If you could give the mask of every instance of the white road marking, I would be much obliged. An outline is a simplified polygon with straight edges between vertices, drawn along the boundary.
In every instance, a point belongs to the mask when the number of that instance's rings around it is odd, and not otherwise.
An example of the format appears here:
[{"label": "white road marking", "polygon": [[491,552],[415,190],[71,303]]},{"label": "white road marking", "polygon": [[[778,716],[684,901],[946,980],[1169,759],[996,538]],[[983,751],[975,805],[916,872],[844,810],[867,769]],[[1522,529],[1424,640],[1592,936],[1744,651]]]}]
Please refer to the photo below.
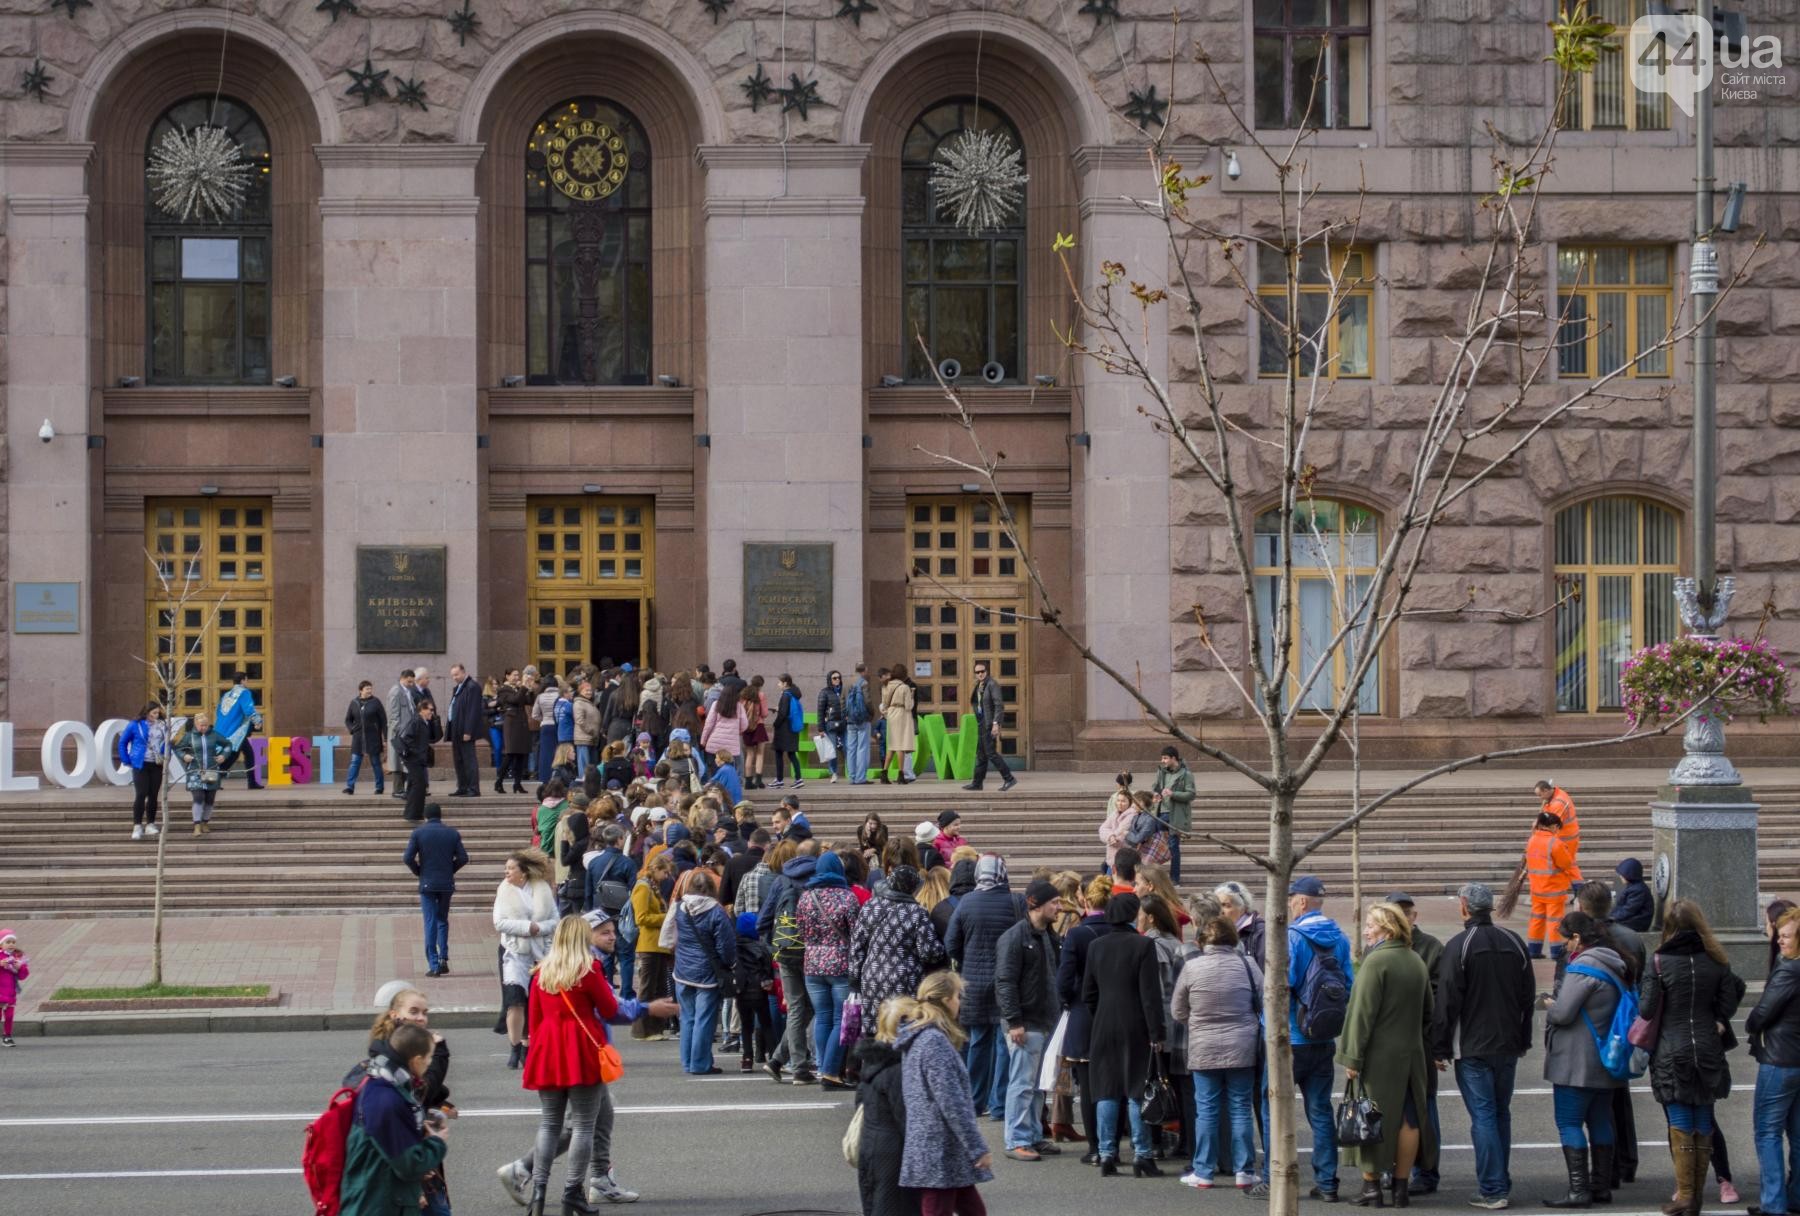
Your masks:
[{"label": "white road marking", "polygon": [[[92,1125],[116,1126],[146,1124],[310,1122],[318,1117],[318,1112],[236,1112],[232,1113],[185,1113],[179,1114],[0,1118],[0,1127],[46,1127]],[[786,1103],[710,1104],[616,1106],[616,1114],[623,1115],[761,1113],[802,1110],[825,1110],[846,1107],[844,1102],[815,1101]],[[475,1110],[461,1109],[460,1117],[473,1118],[539,1116],[539,1107]]]},{"label": "white road marking", "polygon": [[99,1172],[19,1173],[0,1174],[0,1181],[54,1181],[77,1180],[234,1177],[255,1176],[284,1176],[302,1174],[301,1168],[271,1168],[156,1170]]}]

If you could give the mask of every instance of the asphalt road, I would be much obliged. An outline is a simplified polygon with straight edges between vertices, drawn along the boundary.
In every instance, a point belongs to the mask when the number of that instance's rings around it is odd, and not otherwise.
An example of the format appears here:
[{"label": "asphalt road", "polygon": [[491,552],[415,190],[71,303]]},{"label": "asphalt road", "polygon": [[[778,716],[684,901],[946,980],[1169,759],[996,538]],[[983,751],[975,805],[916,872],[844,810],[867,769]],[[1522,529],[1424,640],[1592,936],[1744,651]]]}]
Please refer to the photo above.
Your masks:
[{"label": "asphalt road", "polygon": [[[364,1047],[355,1033],[266,1034],[27,1039],[0,1054],[0,1212],[50,1216],[119,1212],[141,1216],[304,1216],[310,1206],[299,1171],[302,1132]],[[773,1084],[760,1074],[700,1079],[680,1075],[674,1044],[624,1044],[627,1074],[617,1088],[616,1168],[622,1182],[644,1193],[634,1212],[722,1215],[857,1212],[854,1176],[838,1154],[850,1095]],[[484,1030],[451,1031],[451,1089],[464,1116],[452,1130],[449,1164],[452,1196],[458,1216],[519,1212],[496,1185],[493,1168],[527,1148],[535,1126],[535,1100],[504,1067],[503,1039]],[[1128,1209],[1136,1216],[1209,1209],[1226,1213],[1258,1210],[1229,1187],[1201,1193],[1164,1180],[1103,1179],[1076,1154],[1029,1165],[998,1159],[996,1181],[982,1189],[990,1212],[1046,1216]],[[1539,1056],[1522,1062],[1515,1101],[1514,1210],[1537,1213],[1563,1175]],[[1646,1091],[1635,1099],[1644,1173],[1607,1208],[1614,1216],[1653,1216],[1672,1188],[1661,1113]],[[1453,1089],[1442,1097],[1444,1190],[1414,1203],[1425,1210],[1464,1211],[1473,1171],[1466,1117]],[[1740,1051],[1731,1057],[1738,1092],[1719,1111],[1730,1142],[1737,1187],[1753,1202],[1756,1167],[1750,1131],[1752,1064]],[[1709,1210],[1722,1211],[1715,1184],[1709,1191]],[[1000,1148],[999,1126],[989,1123],[989,1143]],[[1343,1187],[1353,1192],[1353,1171],[1344,1170]]]}]

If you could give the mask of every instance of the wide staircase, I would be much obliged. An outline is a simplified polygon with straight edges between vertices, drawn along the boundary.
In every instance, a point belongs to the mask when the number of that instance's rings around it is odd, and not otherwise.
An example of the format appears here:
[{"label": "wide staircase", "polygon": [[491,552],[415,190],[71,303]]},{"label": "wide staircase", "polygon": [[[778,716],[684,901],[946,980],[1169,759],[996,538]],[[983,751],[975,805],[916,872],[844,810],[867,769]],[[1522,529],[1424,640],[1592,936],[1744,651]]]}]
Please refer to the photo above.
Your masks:
[{"label": "wide staircase", "polygon": [[[165,908],[175,915],[385,912],[416,907],[416,887],[400,861],[411,826],[400,820],[400,801],[364,791],[352,797],[317,785],[302,792],[232,788],[222,794],[211,836],[193,838],[182,799],[166,847]],[[156,841],[129,839],[129,791],[87,791],[0,798],[0,923],[33,917],[146,916],[152,911]],[[964,816],[964,834],[981,849],[1003,852],[1015,877],[1041,865],[1094,872],[1102,852],[1096,831],[1111,784],[1104,778],[1033,780],[1013,791],[973,793],[930,779],[905,787],[808,784],[801,797],[817,833],[824,840],[850,840],[862,815],[876,811],[897,834],[951,806]],[[1483,785],[1436,786],[1402,796],[1366,821],[1357,844],[1365,896],[1403,887],[1416,896],[1447,894],[1470,878],[1503,885],[1519,858],[1535,805],[1522,774],[1505,770]],[[1652,836],[1647,805],[1662,774],[1646,769],[1640,781],[1614,782],[1611,791],[1578,788],[1584,869],[1603,878],[1623,856],[1651,859]],[[485,899],[499,879],[505,854],[530,843],[533,804],[523,796],[495,796],[489,789],[478,799],[442,799],[447,821],[460,829],[471,860],[461,879],[470,900]],[[1755,787],[1762,806],[1759,859],[1763,889],[1792,892],[1800,880],[1800,783]],[[1200,795],[1194,829],[1255,851],[1267,845],[1267,804],[1250,790]],[[1201,839],[1184,846],[1185,886],[1237,878],[1260,890],[1260,874],[1251,863]],[[1296,812],[1296,840],[1302,843],[1347,815],[1350,801],[1342,791],[1301,795]],[[1351,889],[1352,837],[1346,832],[1301,865],[1344,894]],[[773,790],[750,795],[764,815],[779,799]]]}]

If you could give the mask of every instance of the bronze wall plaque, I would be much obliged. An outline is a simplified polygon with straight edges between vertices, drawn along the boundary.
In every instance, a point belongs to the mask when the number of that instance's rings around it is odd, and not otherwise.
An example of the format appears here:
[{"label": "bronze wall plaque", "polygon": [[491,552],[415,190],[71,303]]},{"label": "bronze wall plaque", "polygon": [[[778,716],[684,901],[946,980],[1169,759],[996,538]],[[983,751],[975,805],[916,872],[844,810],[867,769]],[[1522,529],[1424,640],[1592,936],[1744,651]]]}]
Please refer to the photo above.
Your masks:
[{"label": "bronze wall plaque", "polygon": [[743,648],[748,651],[830,651],[833,644],[833,545],[829,543],[791,544],[744,543]]},{"label": "bronze wall plaque", "polygon": [[357,651],[364,653],[408,653],[443,654],[447,647],[446,575],[447,551],[445,547],[358,546],[357,551]]}]

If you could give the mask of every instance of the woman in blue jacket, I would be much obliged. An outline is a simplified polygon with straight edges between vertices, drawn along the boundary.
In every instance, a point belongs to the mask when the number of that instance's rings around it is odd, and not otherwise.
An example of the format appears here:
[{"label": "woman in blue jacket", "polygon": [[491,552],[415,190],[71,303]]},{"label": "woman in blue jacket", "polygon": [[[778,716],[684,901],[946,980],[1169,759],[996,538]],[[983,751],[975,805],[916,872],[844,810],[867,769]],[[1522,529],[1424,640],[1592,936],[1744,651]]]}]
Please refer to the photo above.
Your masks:
[{"label": "woman in blue jacket", "polygon": [[162,706],[152,700],[119,736],[118,748],[121,761],[133,771],[134,802],[132,840],[158,836],[157,813],[168,748],[168,734]]},{"label": "woman in blue jacket", "polygon": [[[736,958],[736,932],[717,900],[717,888],[710,871],[695,869],[675,910],[665,921],[665,926],[673,924],[673,974],[681,1011],[680,1052],[683,1071],[691,1075],[708,1075],[722,1072],[713,1062],[713,1038],[728,980],[733,978]],[[665,927],[664,941],[672,937]]]}]

